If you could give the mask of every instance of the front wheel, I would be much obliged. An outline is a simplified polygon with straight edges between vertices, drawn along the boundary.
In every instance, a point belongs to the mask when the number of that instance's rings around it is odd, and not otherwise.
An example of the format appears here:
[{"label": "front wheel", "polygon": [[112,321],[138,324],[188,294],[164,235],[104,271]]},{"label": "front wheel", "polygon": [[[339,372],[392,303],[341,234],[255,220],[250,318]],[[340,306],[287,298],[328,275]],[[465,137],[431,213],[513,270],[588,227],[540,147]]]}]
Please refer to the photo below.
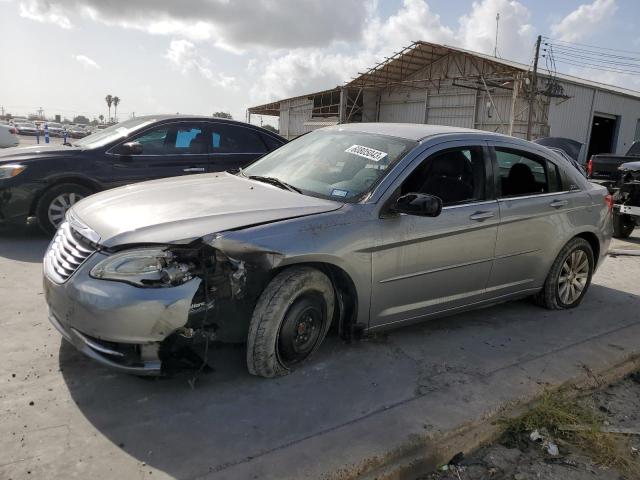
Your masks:
[{"label": "front wheel", "polygon": [[329,329],[334,310],[334,290],[331,282],[327,276],[319,270],[309,267],[292,267],[283,271],[273,278],[259,298],[253,313],[249,329],[247,347],[247,366],[251,374],[269,378],[287,374],[307,359],[316,351],[326,335]]},{"label": "front wheel", "polygon": [[591,245],[582,238],[574,238],[565,245],[556,258],[549,272],[542,290],[535,297],[537,304],[553,310],[575,308],[580,304],[590,285],[595,265],[593,251]]},{"label": "front wheel", "polygon": [[41,229],[47,233],[53,235],[57,229],[64,221],[66,212],[77,202],[93,193],[91,190],[84,186],[72,183],[54,185],[43,193],[37,204],[36,211],[36,218]]},{"label": "front wheel", "polygon": [[635,226],[635,222],[633,217],[624,214],[614,213],[613,218],[613,236],[617,238],[628,238],[634,230]]}]

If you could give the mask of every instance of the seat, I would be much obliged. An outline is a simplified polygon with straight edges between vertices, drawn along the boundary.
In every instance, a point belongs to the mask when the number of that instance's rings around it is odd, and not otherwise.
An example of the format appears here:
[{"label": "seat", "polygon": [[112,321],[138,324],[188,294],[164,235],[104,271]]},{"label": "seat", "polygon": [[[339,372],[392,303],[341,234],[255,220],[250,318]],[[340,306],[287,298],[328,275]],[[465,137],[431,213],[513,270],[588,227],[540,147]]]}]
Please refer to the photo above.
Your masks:
[{"label": "seat", "polygon": [[426,180],[420,190],[421,193],[425,193],[437,196],[441,198],[444,204],[450,204],[468,200],[473,198],[473,173],[471,164],[469,160],[462,152],[456,151],[434,158],[429,167]]},{"label": "seat", "polygon": [[189,147],[190,153],[198,154],[202,154],[207,153],[207,149],[208,143],[207,138],[204,133],[200,132],[190,141]]},{"label": "seat", "polygon": [[510,168],[505,187],[505,195],[521,195],[535,193],[539,190],[532,171],[530,167],[523,163],[516,163]]}]

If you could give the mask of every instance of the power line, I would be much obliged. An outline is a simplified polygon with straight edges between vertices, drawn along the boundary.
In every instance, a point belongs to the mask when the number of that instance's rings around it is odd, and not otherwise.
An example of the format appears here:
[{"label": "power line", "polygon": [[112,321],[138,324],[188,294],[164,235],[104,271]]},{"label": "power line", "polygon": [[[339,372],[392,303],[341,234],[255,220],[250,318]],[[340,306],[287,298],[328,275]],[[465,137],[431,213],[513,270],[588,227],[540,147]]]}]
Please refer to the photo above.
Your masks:
[{"label": "power line", "polygon": [[545,39],[548,40],[557,45],[563,44],[567,44],[573,46],[586,47],[592,49],[610,51],[615,52],[637,54],[635,55],[640,55],[640,52],[627,50],[617,49],[586,44],[574,42],[560,40],[549,37],[544,36]]},{"label": "power line", "polygon": [[585,68],[589,68],[593,70],[601,72],[605,72],[625,74],[636,75],[640,75],[640,70],[625,70],[612,68],[606,68],[599,65],[592,64],[581,62],[577,62],[566,59],[558,58],[558,61],[561,63]]}]

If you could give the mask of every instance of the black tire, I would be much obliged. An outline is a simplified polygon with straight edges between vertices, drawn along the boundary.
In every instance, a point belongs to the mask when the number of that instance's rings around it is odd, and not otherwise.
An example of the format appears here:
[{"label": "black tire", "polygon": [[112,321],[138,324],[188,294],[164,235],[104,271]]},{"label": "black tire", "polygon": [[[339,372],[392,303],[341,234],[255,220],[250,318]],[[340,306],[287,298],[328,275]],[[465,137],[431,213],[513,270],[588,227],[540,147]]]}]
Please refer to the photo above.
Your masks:
[{"label": "black tire", "polygon": [[634,230],[635,226],[635,222],[632,216],[626,215],[622,215],[618,213],[613,213],[613,236],[616,238],[628,238]]},{"label": "black tire", "polygon": [[55,199],[62,195],[68,194],[72,194],[79,197],[84,198],[90,195],[94,192],[85,186],[73,183],[65,183],[51,187],[43,193],[37,203],[35,213],[39,227],[46,233],[50,235],[54,234],[58,226],[53,223],[49,216],[49,210]]},{"label": "black tire", "polygon": [[268,378],[286,375],[311,356],[318,348],[329,330],[334,310],[334,290],[331,282],[325,274],[314,268],[301,266],[288,268],[272,279],[260,296],[253,313],[249,328],[247,346],[247,367],[251,374]]},{"label": "black tire", "polygon": [[[551,310],[567,309],[576,307],[580,304],[590,285],[595,265],[593,251],[591,245],[587,241],[582,238],[574,238],[563,247],[551,267],[541,291],[534,297],[537,304]],[[583,252],[586,256],[588,263],[588,271],[587,271],[584,285],[577,298],[571,298],[570,301],[562,300],[561,295],[560,276],[564,271],[565,262],[570,261],[570,257],[575,252]]]}]

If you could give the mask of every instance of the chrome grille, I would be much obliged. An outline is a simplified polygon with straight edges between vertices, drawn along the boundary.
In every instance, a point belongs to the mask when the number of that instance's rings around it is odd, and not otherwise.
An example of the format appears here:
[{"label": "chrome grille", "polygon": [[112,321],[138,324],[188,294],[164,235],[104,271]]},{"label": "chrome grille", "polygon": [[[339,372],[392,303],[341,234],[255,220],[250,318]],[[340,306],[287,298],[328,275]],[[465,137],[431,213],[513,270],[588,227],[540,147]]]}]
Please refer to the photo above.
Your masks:
[{"label": "chrome grille", "polygon": [[49,247],[45,256],[44,263],[45,272],[50,279],[57,283],[62,283],[68,279],[88,257],[96,251],[82,236],[75,232],[68,222],[64,222],[59,228],[54,237]]}]

